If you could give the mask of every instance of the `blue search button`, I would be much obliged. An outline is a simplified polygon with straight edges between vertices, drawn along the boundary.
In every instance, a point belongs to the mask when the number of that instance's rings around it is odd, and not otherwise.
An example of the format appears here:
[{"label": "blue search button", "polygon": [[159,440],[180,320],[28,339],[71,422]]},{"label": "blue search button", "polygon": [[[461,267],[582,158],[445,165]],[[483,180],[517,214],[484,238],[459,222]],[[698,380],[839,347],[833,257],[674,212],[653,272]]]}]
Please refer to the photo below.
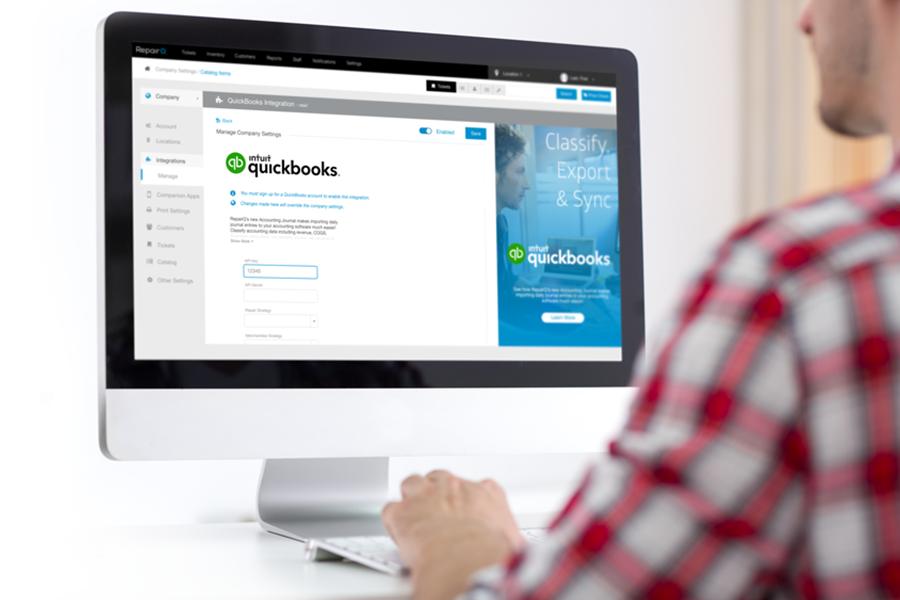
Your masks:
[{"label": "blue search button", "polygon": [[487,132],[486,128],[480,127],[466,127],[465,132],[465,138],[468,139],[482,140],[486,140],[487,136]]},{"label": "blue search button", "polygon": [[612,98],[611,91],[605,90],[598,90],[582,89],[582,101],[611,102]]},{"label": "blue search button", "polygon": [[556,88],[556,98],[563,100],[577,100],[577,90],[573,88]]}]

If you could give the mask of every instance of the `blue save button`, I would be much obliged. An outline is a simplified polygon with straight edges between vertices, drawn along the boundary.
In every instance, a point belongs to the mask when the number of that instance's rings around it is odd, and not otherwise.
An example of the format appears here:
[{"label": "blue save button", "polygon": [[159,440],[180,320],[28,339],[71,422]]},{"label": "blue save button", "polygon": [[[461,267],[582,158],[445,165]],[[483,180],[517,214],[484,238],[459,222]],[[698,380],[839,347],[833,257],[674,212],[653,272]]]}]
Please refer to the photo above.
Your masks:
[{"label": "blue save button", "polygon": [[577,90],[573,88],[556,88],[556,98],[563,100],[577,100]]},{"label": "blue save button", "polygon": [[465,132],[465,139],[486,140],[487,138],[487,132],[486,128],[480,127],[466,127]]},{"label": "blue save button", "polygon": [[611,90],[600,90],[582,89],[582,101],[611,102],[612,98]]}]

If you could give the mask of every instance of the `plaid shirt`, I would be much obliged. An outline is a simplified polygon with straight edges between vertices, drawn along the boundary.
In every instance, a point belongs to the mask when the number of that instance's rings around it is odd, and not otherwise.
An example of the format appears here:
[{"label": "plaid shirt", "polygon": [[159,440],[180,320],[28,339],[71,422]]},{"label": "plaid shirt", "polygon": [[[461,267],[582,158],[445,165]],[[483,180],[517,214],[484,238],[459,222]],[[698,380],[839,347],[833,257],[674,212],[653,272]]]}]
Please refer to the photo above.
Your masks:
[{"label": "plaid shirt", "polygon": [[625,430],[610,444],[610,456],[591,469],[542,542],[530,546],[504,566],[481,571],[474,580],[467,598],[711,598],[900,598],[900,160],[891,174],[874,185],[787,208],[740,229],[727,239],[681,304],[666,343],[639,367],[636,382],[639,389]]}]

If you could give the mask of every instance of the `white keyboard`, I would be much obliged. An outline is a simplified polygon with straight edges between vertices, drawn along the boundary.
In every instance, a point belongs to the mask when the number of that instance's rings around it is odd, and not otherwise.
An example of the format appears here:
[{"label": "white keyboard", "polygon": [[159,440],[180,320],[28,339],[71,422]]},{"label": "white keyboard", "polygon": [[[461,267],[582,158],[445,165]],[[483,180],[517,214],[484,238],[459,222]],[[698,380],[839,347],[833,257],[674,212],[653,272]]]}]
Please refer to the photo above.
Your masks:
[{"label": "white keyboard", "polygon": [[[349,560],[392,575],[406,575],[409,571],[404,564],[393,541],[388,536],[360,536],[356,537],[341,537],[318,539],[310,539],[306,545],[306,560]],[[523,536],[528,542],[537,541],[545,535],[547,529],[521,529]]]}]

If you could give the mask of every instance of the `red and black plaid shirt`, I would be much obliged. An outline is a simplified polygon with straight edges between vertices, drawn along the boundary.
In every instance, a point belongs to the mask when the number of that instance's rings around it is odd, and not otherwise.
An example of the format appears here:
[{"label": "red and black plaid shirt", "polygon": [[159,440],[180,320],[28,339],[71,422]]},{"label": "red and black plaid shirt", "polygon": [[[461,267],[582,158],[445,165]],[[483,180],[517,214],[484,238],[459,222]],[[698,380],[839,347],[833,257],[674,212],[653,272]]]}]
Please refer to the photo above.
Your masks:
[{"label": "red and black plaid shirt", "polygon": [[610,446],[610,456],[591,470],[541,543],[533,544],[506,565],[477,574],[468,598],[709,598],[900,598],[900,163],[889,176],[873,185],[791,207],[739,229],[723,244],[682,303],[667,342],[641,365],[635,382],[639,389],[627,426]]}]

